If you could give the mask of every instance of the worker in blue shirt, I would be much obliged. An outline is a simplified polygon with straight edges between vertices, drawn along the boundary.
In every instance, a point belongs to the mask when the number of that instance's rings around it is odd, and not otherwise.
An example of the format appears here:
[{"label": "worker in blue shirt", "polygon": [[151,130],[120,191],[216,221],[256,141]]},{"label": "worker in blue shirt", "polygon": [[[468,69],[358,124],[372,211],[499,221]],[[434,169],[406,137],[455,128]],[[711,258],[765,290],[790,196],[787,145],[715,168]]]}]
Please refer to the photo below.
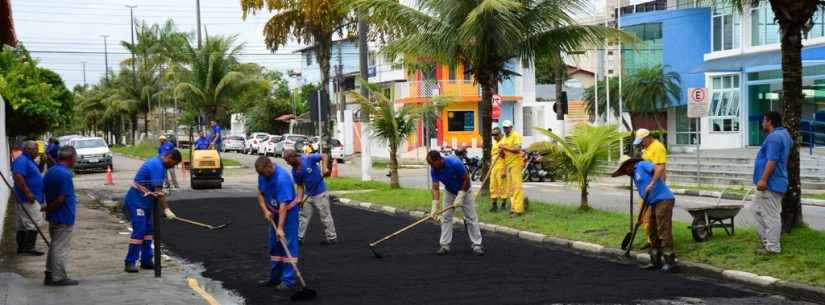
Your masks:
[{"label": "worker in blue shirt", "polygon": [[203,135],[202,134],[200,135],[196,134],[197,138],[196,142],[195,143],[195,150],[204,150],[208,149],[210,145],[210,141]]},{"label": "worker in blue shirt", "polygon": [[[463,208],[465,225],[472,244],[472,251],[477,255],[484,255],[482,244],[482,236],[480,231],[478,215],[477,215],[473,196],[469,195],[471,183],[467,170],[462,161],[455,156],[443,157],[439,151],[433,150],[427,154],[427,161],[431,168],[432,186],[432,198],[431,217],[437,218],[436,212],[442,208],[440,204],[440,183],[444,185],[445,189],[444,207],[459,205]],[[436,254],[441,255],[449,254],[453,233],[453,225],[452,216],[455,209],[449,209],[442,214],[441,221],[440,247]]]},{"label": "worker in blue shirt", "polygon": [[[159,138],[160,143],[158,149],[158,157],[162,157],[172,150],[176,148],[176,144],[165,136],[161,135]],[[170,187],[179,188],[179,184],[177,180],[176,175],[175,168],[173,167],[166,170],[164,181],[164,185],[168,188]]]},{"label": "worker in blue shirt", "polygon": [[17,220],[17,229],[16,236],[18,248],[16,253],[21,255],[42,256],[44,253],[36,249],[36,242],[38,237],[37,226],[42,223],[41,205],[44,201],[43,184],[43,179],[37,165],[34,161],[38,151],[36,142],[32,141],[27,141],[23,143],[23,153],[11,163],[12,178],[14,182],[14,192],[19,204],[15,205]]},{"label": "worker in blue shirt", "polygon": [[47,161],[47,165],[50,167],[57,163],[58,157],[58,151],[60,147],[58,140],[54,138],[50,138],[46,147],[45,161],[46,160]]},{"label": "worker in blue shirt", "polygon": [[212,134],[211,137],[210,142],[213,147],[220,152],[221,150],[222,139],[222,135],[221,128],[216,121],[210,121],[211,130]]},{"label": "worker in blue shirt", "polygon": [[279,240],[283,240],[292,255],[291,261],[297,263],[298,251],[299,201],[295,195],[293,179],[285,169],[272,163],[270,159],[262,156],[255,161],[255,169],[258,174],[258,191],[257,200],[262,213],[268,224],[268,246],[271,263],[269,278],[258,283],[258,287],[275,287],[279,290],[286,291],[296,288],[296,276],[290,260],[287,256]]},{"label": "worker in blue shirt", "polygon": [[637,158],[625,160],[611,176],[616,177],[625,175],[633,177],[635,185],[639,186],[638,191],[644,201],[645,209],[650,210],[648,238],[651,245],[649,249],[650,263],[642,267],[649,270],[659,270],[663,272],[672,272],[675,262],[675,255],[672,232],[672,213],[675,203],[675,197],[663,179],[659,179],[650,187],[646,187],[654,176],[656,165],[652,162]]},{"label": "worker in blue shirt", "polygon": [[[294,150],[289,149],[284,151],[283,156],[284,160],[292,167],[292,174],[297,190],[297,195],[298,201],[302,201],[305,195],[307,198],[301,208],[300,226],[299,233],[299,244],[302,244],[310,221],[314,210],[317,209],[324,228],[325,238],[321,243],[323,245],[333,245],[337,243],[337,235],[333,219],[330,208],[330,200],[328,195],[323,177],[328,175],[328,171],[326,165],[329,161],[327,154],[308,154],[301,156]],[[320,161],[322,166],[318,167]]]},{"label": "worker in blue shirt", "polygon": [[762,245],[757,251],[757,255],[774,255],[781,253],[780,239],[782,224],[781,220],[782,200],[789,187],[787,167],[790,151],[793,147],[793,141],[787,130],[783,127],[781,114],[772,111],[764,114],[762,122],[762,131],[768,134],[761,147],[756,157],[753,175],[753,182],[757,190],[753,199],[752,210]]},{"label": "worker in blue shirt", "polygon": [[59,149],[55,165],[50,167],[44,178],[46,206],[42,208],[46,213],[46,218],[49,223],[49,232],[51,243],[47,257],[44,284],[50,286],[66,286],[77,285],[78,282],[69,278],[66,271],[71,249],[71,237],[74,227],[76,215],[76,206],[77,202],[73,184],[71,168],[76,164],[77,156],[76,150],[71,146],[64,146]]},{"label": "worker in blue shirt", "polygon": [[137,172],[124,200],[125,212],[132,223],[132,233],[130,237],[128,250],[125,260],[125,271],[131,273],[139,272],[136,263],[140,258],[140,269],[154,269],[152,247],[152,243],[154,235],[153,210],[155,204],[159,204],[163,210],[167,219],[175,219],[175,215],[169,207],[162,189],[166,170],[181,162],[181,154],[177,149],[173,149],[162,156],[152,158],[144,162]]}]

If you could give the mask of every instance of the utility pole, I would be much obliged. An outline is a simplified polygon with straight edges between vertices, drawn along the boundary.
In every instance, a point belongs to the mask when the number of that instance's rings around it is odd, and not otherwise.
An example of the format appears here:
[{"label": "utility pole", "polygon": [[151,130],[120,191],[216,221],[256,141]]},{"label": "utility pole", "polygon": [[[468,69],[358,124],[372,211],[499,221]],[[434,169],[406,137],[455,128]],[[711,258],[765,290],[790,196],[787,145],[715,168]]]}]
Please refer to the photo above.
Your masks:
[{"label": "utility pole", "polygon": [[[372,164],[370,146],[369,128],[370,114],[366,109],[362,108],[361,119],[361,129],[360,133],[361,141],[361,167],[362,181],[371,181],[371,176]],[[358,18],[357,27],[359,58],[359,72],[361,78],[368,83],[368,45],[367,40],[368,30],[368,24],[364,18]],[[365,86],[361,86],[361,95],[369,99],[369,89]]]},{"label": "utility pole", "polygon": [[197,28],[197,38],[198,48],[199,50],[202,46],[201,24],[201,22],[200,0],[196,0],[196,8]]},{"label": "utility pole", "polygon": [[85,87],[87,85],[86,78],[86,61],[81,61],[83,77],[83,86]]},{"label": "utility pole", "polygon": [[338,44],[337,53],[338,59],[338,63],[336,71],[337,86],[338,92],[338,101],[339,115],[342,123],[344,120],[344,113],[346,106],[346,102],[344,92],[344,81],[343,72],[342,53],[343,41]]},{"label": "utility pole", "polygon": [[107,39],[110,35],[100,35],[104,40],[104,48],[105,72],[105,78],[108,82],[109,78],[109,74],[108,55],[108,46]]},{"label": "utility pole", "polygon": [[[134,40],[135,33],[134,16],[133,12],[136,7],[137,9],[137,5],[126,5],[124,6],[130,9],[130,20],[131,44],[133,47],[135,43]],[[133,86],[137,88],[136,62],[134,51],[131,52],[132,66],[132,70]],[[137,114],[133,114],[132,138],[133,143],[137,142],[136,141],[136,130],[138,129],[137,118]],[[146,114],[148,116],[148,110]]]}]

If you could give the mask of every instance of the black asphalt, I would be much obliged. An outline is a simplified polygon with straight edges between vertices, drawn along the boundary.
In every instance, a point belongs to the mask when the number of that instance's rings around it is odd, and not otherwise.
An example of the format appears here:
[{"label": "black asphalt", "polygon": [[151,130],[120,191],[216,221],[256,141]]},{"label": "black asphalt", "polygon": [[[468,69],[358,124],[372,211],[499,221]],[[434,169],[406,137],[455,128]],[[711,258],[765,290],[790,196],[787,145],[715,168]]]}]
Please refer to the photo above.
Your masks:
[{"label": "black asphalt", "polygon": [[[706,279],[644,271],[635,266],[525,242],[501,235],[486,234],[483,240],[488,254],[482,257],[472,256],[464,229],[456,231],[452,254],[446,257],[436,256],[438,229],[435,225],[423,225],[387,242],[380,249],[385,258],[374,259],[366,244],[412,222],[409,218],[384,215],[340,206],[332,206],[341,242],[334,246],[319,246],[322,230],[316,216],[309,230],[306,245],[300,249],[300,264],[309,286],[318,291],[319,297],[308,304],[642,304],[792,304],[792,302]],[[187,260],[202,263],[206,269],[204,276],[219,281],[245,298],[248,305],[287,303],[289,295],[270,288],[257,288],[255,283],[266,276],[269,263],[266,246],[266,226],[254,198],[208,198],[193,200],[175,200],[172,205],[178,215],[215,224],[233,222],[227,229],[211,231],[176,222],[164,222],[162,227],[165,247]]]}]

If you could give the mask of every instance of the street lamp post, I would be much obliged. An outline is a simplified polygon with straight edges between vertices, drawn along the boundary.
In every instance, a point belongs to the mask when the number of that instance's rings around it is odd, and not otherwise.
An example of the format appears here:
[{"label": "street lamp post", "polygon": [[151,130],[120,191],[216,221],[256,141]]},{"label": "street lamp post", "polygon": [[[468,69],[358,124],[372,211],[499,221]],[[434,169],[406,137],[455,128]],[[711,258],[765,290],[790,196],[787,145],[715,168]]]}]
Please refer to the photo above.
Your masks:
[{"label": "street lamp post", "polygon": [[108,82],[109,78],[109,74],[108,55],[108,44],[107,39],[110,35],[100,35],[104,40],[104,49],[105,73],[105,78]]}]

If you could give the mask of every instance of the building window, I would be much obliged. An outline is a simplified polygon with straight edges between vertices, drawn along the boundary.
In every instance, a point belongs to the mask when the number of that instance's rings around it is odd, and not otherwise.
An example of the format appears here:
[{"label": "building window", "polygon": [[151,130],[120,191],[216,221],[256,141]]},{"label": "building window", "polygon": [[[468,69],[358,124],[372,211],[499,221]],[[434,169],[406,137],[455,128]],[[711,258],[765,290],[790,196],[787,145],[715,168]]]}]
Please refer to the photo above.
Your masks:
[{"label": "building window", "polygon": [[306,60],[306,64],[307,66],[311,66],[312,64],[312,52],[306,52],[305,54]]},{"label": "building window", "polygon": [[457,65],[450,65],[448,68],[449,72],[448,73],[448,80],[451,81],[451,82],[456,80],[456,75]]},{"label": "building window", "polygon": [[699,135],[700,135],[699,130],[698,120],[694,118],[687,118],[687,106],[684,106],[675,108],[676,114],[676,145],[694,145],[698,143]]},{"label": "building window", "polygon": [[712,132],[738,132],[740,128],[739,125],[740,102],[739,79],[738,75],[730,75],[726,76],[712,77],[712,98],[709,111],[709,120]]},{"label": "building window", "polygon": [[375,66],[376,64],[376,55],[375,51],[370,51],[368,54],[368,66]]},{"label": "building window", "polygon": [[725,5],[723,6],[714,6],[712,13],[713,13],[712,22],[712,47],[713,51],[721,51],[739,48],[740,44],[740,27],[741,17],[731,5]]},{"label": "building window", "polygon": [[677,3],[677,8],[679,9],[694,8],[707,7],[709,4],[708,0],[678,0]]},{"label": "building window", "polygon": [[474,126],[475,124],[474,116],[475,112],[473,111],[448,111],[448,125],[448,131],[453,132],[471,132],[475,130]]},{"label": "building window", "polygon": [[751,10],[751,28],[751,45],[756,46],[779,43],[779,26],[775,19],[774,14],[769,4],[763,1],[760,6]]},{"label": "building window", "polygon": [[814,14],[813,21],[813,25],[812,29],[808,33],[808,38],[825,37],[825,10],[819,8]]},{"label": "building window", "polygon": [[640,69],[664,64],[663,63],[663,46],[662,23],[646,23],[637,25],[624,27],[623,30],[635,36],[642,41],[638,47],[631,47],[623,48],[622,53],[622,65],[624,75],[633,75]]}]

